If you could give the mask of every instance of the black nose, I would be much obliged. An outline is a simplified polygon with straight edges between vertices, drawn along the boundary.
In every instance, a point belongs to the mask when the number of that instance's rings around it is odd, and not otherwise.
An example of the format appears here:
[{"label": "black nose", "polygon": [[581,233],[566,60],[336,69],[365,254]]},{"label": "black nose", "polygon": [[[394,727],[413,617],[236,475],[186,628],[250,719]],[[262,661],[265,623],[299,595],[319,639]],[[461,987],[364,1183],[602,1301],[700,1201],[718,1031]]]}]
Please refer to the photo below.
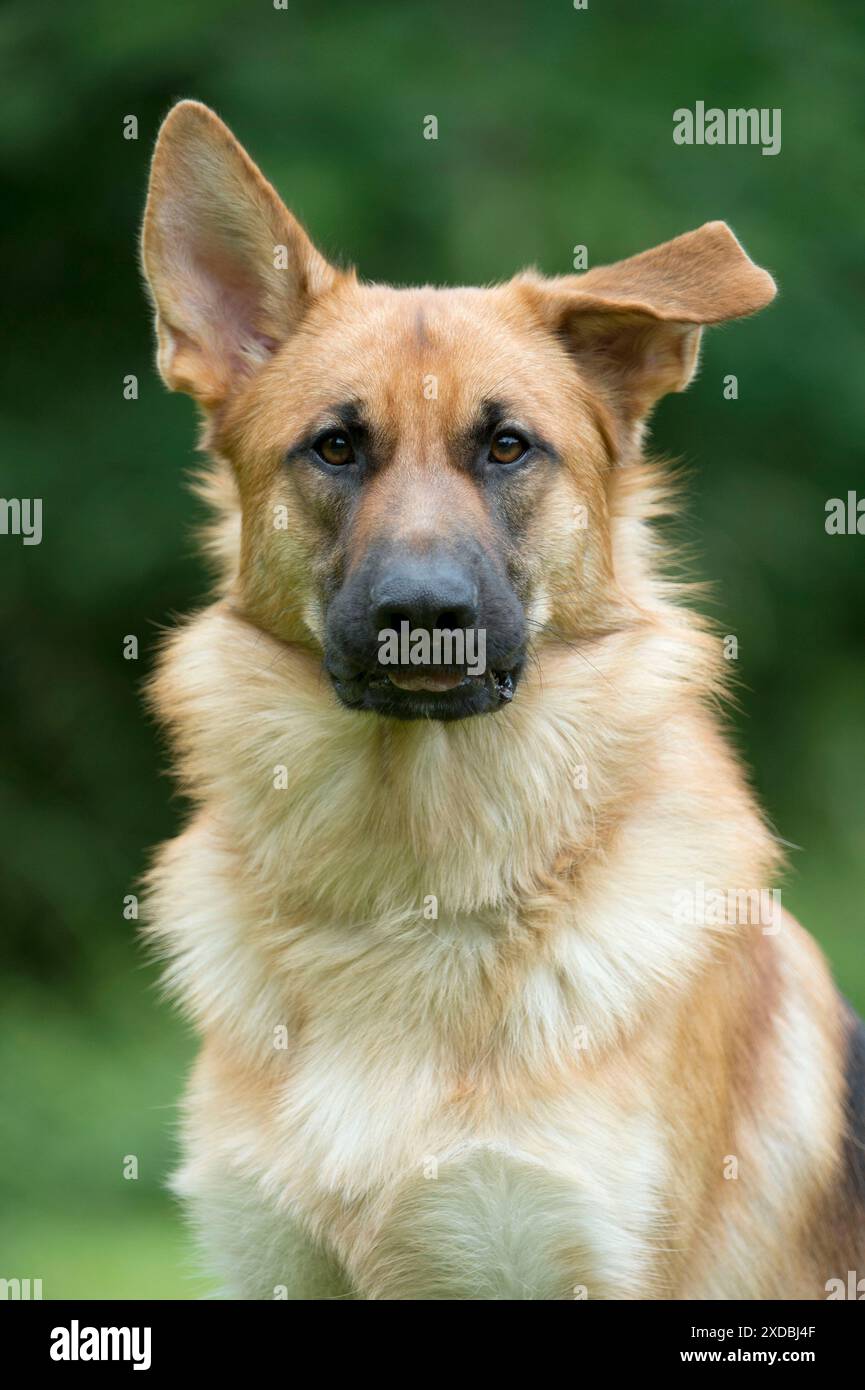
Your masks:
[{"label": "black nose", "polygon": [[452,559],[393,560],[377,578],[372,595],[373,619],[377,632],[388,629],[399,632],[402,622],[408,622],[412,630],[463,630],[476,628],[478,619],[478,595],[477,586],[470,572]]}]

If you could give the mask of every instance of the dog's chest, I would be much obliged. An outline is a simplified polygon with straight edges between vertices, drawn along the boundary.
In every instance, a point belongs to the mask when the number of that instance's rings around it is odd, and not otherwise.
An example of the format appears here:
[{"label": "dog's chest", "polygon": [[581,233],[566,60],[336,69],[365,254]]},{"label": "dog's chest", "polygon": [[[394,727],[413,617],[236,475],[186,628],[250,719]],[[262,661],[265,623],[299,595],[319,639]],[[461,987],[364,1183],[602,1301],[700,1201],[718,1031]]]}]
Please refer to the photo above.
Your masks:
[{"label": "dog's chest", "polygon": [[394,1048],[389,1055],[369,1055],[361,1048],[310,1055],[282,1094],[280,1106],[280,1155],[290,1163],[290,1187],[298,1208],[323,1230],[366,1298],[549,1299],[641,1296],[658,1229],[666,1163],[658,1133],[650,1120],[617,1110],[575,1071],[571,1087],[545,1095],[473,1095],[470,1085],[459,1097],[434,1060]]},{"label": "dog's chest", "polygon": [[575,1056],[576,1024],[586,1014],[568,993],[556,960],[521,971],[516,981],[502,966],[501,936],[466,922],[448,939],[439,924],[438,934],[395,934],[392,949],[358,933],[305,931],[288,938],[276,966],[235,1013],[251,1021],[246,1033],[254,1050],[273,1032],[286,1037],[285,1048],[266,1047],[267,1065],[245,1063],[236,1046],[207,1048],[191,1098],[190,1156],[180,1185],[207,1206],[205,1221],[221,1221],[226,1179],[234,1186],[244,1226],[235,1233],[239,1250],[254,1207],[263,1231],[262,1246],[278,1252],[254,1287],[267,1289],[291,1283],[283,1247],[317,1236],[362,1297],[523,1298],[637,1297],[646,1295],[662,1222],[669,1167],[659,1125],[644,1101]]},{"label": "dog's chest", "polygon": [[412,1297],[430,1299],[565,1299],[637,1297],[648,1293],[650,1260],[658,1214],[645,1152],[623,1154],[621,1145],[570,1143],[564,1133],[522,1149],[505,1139],[471,1140],[440,1156],[427,1154],[422,1170],[382,1195],[381,1212],[360,1247],[359,1281],[374,1297],[404,1297],[408,1287]]}]

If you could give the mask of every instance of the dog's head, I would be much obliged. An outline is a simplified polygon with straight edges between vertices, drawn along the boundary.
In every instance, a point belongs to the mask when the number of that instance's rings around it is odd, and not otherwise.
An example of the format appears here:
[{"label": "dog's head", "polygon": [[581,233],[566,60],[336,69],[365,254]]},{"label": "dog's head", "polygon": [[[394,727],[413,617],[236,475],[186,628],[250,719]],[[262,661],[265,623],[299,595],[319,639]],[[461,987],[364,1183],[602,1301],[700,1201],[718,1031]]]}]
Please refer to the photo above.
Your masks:
[{"label": "dog's head", "polygon": [[754,312],[774,296],[772,278],[753,264],[724,223],[712,223],[624,262],[550,280],[530,272],[490,289],[398,289],[366,283],[327,263],[225,126],[205,106],[183,101],[167,117],[156,147],[143,235],[143,261],[156,309],[160,372],[170,388],[192,393],[207,413],[209,446],[233,467],[242,510],[241,556],[232,597],[249,619],[279,639],[315,649],[344,705],[400,718],[452,719],[499,709],[513,698],[530,647],[604,633],[627,620],[610,544],[609,499],[612,471],[636,459],[643,423],[659,396],[686,387],[696,368],[701,326]]}]

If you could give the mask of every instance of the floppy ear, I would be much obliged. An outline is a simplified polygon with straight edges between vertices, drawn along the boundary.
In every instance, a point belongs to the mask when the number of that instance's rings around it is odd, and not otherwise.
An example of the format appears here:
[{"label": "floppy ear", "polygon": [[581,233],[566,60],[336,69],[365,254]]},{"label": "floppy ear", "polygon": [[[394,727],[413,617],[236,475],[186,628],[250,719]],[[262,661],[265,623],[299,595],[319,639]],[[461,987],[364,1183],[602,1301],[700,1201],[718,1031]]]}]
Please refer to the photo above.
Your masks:
[{"label": "floppy ear", "polygon": [[655,402],[667,392],[685,390],[696,370],[702,326],[745,316],[769,304],[777,291],[772,277],[753,263],[725,222],[713,222],[630,259],[575,275],[549,280],[531,277],[524,282],[548,326],[561,335],[583,369],[601,389],[624,428],[626,440],[633,437]]},{"label": "floppy ear", "polygon": [[293,330],[311,301],[335,282],[339,273],[329,266],[225,125],[205,105],[185,100],[173,108],[162,125],[154,152],[142,238],[142,263],[156,309],[159,371],[170,389],[188,392],[208,407],[222,402],[236,383],[255,371]]}]

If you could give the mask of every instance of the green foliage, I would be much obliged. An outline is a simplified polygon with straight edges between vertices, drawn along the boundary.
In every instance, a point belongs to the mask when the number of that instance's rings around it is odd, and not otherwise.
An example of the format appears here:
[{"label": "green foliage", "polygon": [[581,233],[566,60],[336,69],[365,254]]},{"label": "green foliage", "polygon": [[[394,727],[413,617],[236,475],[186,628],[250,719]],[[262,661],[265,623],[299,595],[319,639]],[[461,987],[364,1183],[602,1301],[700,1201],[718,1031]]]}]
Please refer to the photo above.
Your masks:
[{"label": "green foliage", "polygon": [[[191,1043],[153,995],[122,906],[154,843],[173,831],[180,811],[163,776],[167,764],[138,696],[163,625],[203,596],[207,582],[190,537],[199,510],[182,485],[194,457],[193,407],[165,393],[153,371],[149,316],[137,269],[136,240],[150,148],[161,117],[177,96],[197,96],[221,112],[328,253],[357,264],[364,276],[400,281],[485,282],[533,262],[549,273],[569,272],[575,244],[586,243],[591,264],[633,253],[713,218],[725,218],[781,285],[779,302],[762,317],[708,334],[701,375],[687,396],[666,400],[655,419],[654,448],[689,461],[689,508],[683,528],[699,574],[715,581],[715,616],[739,639],[741,692],[735,727],[774,825],[795,847],[785,897],[826,947],[844,990],[865,1009],[859,894],[863,891],[865,683],[857,623],[865,597],[864,538],[825,535],[824,502],[865,483],[861,462],[862,216],[860,170],[863,10],[838,0],[770,0],[762,4],[591,1],[586,12],[558,3],[403,3],[291,0],[284,12],[265,0],[156,0],[125,6],[90,0],[63,7],[17,0],[0,17],[6,72],[0,158],[6,188],[3,247],[8,352],[2,398],[3,496],[43,497],[45,537],[38,548],[0,537],[4,724],[5,940],[9,1002],[2,1027],[4,1111],[12,1117],[2,1180],[9,1211],[2,1275],[51,1275],[57,1293],[190,1291],[176,1269],[182,1238],[159,1185],[171,1160],[173,1109]],[[710,105],[782,108],[783,149],[774,159],[748,147],[676,147],[671,140],[673,110],[701,99]],[[140,1182],[122,1183],[120,1157],[141,1156]],[[124,635],[138,634],[142,660],[122,660]],[[122,378],[138,375],[139,400],[122,400]],[[738,375],[739,400],[722,399],[723,376]],[[421,139],[426,114],[438,116],[439,140]],[[138,116],[139,140],[122,139],[126,114]]]}]

